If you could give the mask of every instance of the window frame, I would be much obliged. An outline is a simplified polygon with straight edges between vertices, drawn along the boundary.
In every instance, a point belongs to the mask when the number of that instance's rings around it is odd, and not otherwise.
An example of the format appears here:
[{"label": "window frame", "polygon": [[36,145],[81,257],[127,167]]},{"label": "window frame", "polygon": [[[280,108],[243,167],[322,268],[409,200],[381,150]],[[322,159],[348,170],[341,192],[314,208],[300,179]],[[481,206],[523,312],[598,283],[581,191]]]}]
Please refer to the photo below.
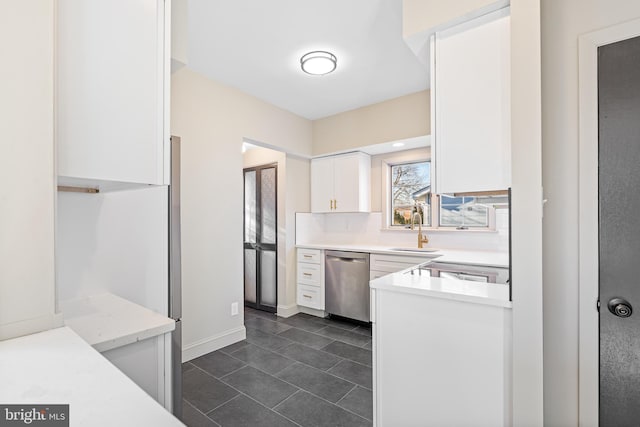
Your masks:
[{"label": "window frame", "polygon": [[[397,166],[420,163],[429,163],[429,171],[430,175],[429,182],[429,186],[431,186],[431,179],[433,175],[431,167],[431,161],[430,157],[425,159],[417,159],[393,162],[384,162],[387,169],[384,191],[387,193],[385,210],[386,214],[386,227],[389,229],[393,229],[397,230],[410,228],[410,224],[405,224],[397,225],[393,224],[394,212],[392,183],[393,179],[393,167]],[[422,227],[426,229],[431,229],[434,223],[433,199],[433,194],[430,192],[429,216],[431,224],[425,225],[424,214]]]},{"label": "window frame", "polygon": [[[406,230],[410,231],[410,225],[393,225],[393,218],[392,181],[392,167],[397,165],[428,162],[430,163],[430,185],[433,189],[434,172],[432,158],[428,157],[419,157],[421,158],[408,159],[400,161],[386,160],[382,160],[382,165],[386,170],[382,173],[383,179],[383,186],[382,190],[383,194],[384,206],[383,225],[384,229],[391,231],[402,231]],[[423,225],[423,229],[430,231],[465,232],[496,232],[496,208],[487,205],[488,213],[488,225],[480,227],[468,227],[464,228],[452,226],[442,226],[440,220],[441,194],[430,193],[430,209],[431,225]],[[473,196],[471,193],[464,196]]]},{"label": "window frame", "polygon": [[471,194],[457,195],[459,194],[438,194],[438,211],[439,219],[438,224],[439,228],[443,228],[459,230],[478,230],[495,229],[495,208],[484,205],[487,210],[486,216],[487,220],[487,226],[477,226],[461,225],[457,226],[453,225],[442,225],[440,214],[444,208],[442,196],[454,198],[466,198],[471,197],[476,198],[478,197]]}]

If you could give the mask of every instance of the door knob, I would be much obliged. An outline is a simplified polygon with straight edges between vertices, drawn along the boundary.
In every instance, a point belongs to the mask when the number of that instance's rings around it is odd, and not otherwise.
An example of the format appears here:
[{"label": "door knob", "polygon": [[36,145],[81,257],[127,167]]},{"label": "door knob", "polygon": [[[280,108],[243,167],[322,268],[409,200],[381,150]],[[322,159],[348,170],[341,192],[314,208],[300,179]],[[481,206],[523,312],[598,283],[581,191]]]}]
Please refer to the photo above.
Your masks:
[{"label": "door knob", "polygon": [[624,299],[620,298],[612,298],[608,303],[608,308],[611,313],[619,317],[624,318],[630,317],[632,314],[632,307],[630,303]]}]

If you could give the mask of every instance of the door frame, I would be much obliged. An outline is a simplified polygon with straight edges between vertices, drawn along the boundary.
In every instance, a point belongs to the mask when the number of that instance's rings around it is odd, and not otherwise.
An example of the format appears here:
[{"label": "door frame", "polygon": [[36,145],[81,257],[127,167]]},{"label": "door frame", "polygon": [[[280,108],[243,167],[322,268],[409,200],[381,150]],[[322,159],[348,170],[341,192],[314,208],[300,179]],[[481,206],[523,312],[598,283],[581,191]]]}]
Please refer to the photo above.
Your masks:
[{"label": "door frame", "polygon": [[[275,313],[277,313],[278,303],[278,228],[278,162],[269,163],[243,168],[243,272],[244,272],[245,254],[244,250],[247,250],[244,232],[246,229],[244,200],[246,200],[246,195],[245,174],[249,171],[256,171],[256,206],[258,206],[256,220],[256,283],[256,303],[247,303],[244,297],[244,284],[243,287],[243,297],[244,305],[249,305],[250,307]],[[273,244],[264,244],[275,247],[273,250],[276,255],[276,281],[275,285],[276,297],[275,304],[272,311],[270,306],[265,306],[260,303],[261,298],[260,294],[261,286],[261,271],[260,244],[259,239],[262,235],[262,226],[261,217],[262,213],[261,200],[261,178],[259,172],[263,169],[269,169],[274,167],[276,180],[275,201],[276,205],[275,212],[275,222],[276,226],[275,241]],[[243,284],[244,282],[244,273],[243,274]]]},{"label": "door frame", "polygon": [[579,36],[579,223],[579,426],[598,426],[599,418],[599,314],[597,308],[599,289],[599,253],[598,192],[594,190],[598,187],[598,47],[635,37],[640,36],[640,18]]}]

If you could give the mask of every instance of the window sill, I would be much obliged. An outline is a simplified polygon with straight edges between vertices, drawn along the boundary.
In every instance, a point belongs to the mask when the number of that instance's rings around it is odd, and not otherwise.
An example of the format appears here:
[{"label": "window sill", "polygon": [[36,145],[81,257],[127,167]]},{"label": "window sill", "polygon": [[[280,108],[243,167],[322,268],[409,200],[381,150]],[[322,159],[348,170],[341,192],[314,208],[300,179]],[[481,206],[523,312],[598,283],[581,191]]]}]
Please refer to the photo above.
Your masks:
[{"label": "window sill", "polygon": [[[470,229],[459,229],[451,227],[441,227],[437,228],[427,227],[423,227],[422,230],[426,233],[454,232],[457,233],[498,233],[497,229],[482,228],[478,229],[468,228]],[[405,228],[385,227],[381,228],[381,232],[392,232],[413,233],[417,233],[417,228],[413,230]]]}]

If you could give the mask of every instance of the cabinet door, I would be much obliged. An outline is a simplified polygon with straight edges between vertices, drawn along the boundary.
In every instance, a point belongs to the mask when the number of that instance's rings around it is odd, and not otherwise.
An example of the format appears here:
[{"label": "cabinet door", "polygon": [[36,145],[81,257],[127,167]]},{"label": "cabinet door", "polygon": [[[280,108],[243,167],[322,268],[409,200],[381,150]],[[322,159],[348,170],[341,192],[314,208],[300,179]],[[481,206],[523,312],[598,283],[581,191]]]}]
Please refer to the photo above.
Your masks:
[{"label": "cabinet door", "polygon": [[164,342],[164,336],[145,339],[137,342],[103,352],[102,355],[126,375],[155,400],[159,400],[159,391],[162,387],[159,383],[164,381],[164,376],[159,376],[160,369],[164,370],[164,366],[160,366],[163,356],[159,350]]},{"label": "cabinet door", "polygon": [[370,192],[370,157],[362,153],[355,153],[346,155],[338,156],[334,157],[334,197],[335,201],[334,206],[334,212],[368,212],[370,208],[369,196]]},{"label": "cabinet door", "polygon": [[436,186],[437,193],[503,190],[510,186],[510,57],[509,8],[461,24],[435,35],[435,69],[433,73],[434,126]]},{"label": "cabinet door", "polygon": [[57,107],[58,175],[79,178],[154,184],[164,184],[164,145],[166,138],[164,127],[165,103],[165,87],[164,80],[166,61],[164,37],[165,6],[163,0],[59,0],[57,15]]},{"label": "cabinet door", "polygon": [[332,205],[334,198],[334,157],[325,157],[311,160],[311,211],[314,213],[320,213],[333,212]]}]

